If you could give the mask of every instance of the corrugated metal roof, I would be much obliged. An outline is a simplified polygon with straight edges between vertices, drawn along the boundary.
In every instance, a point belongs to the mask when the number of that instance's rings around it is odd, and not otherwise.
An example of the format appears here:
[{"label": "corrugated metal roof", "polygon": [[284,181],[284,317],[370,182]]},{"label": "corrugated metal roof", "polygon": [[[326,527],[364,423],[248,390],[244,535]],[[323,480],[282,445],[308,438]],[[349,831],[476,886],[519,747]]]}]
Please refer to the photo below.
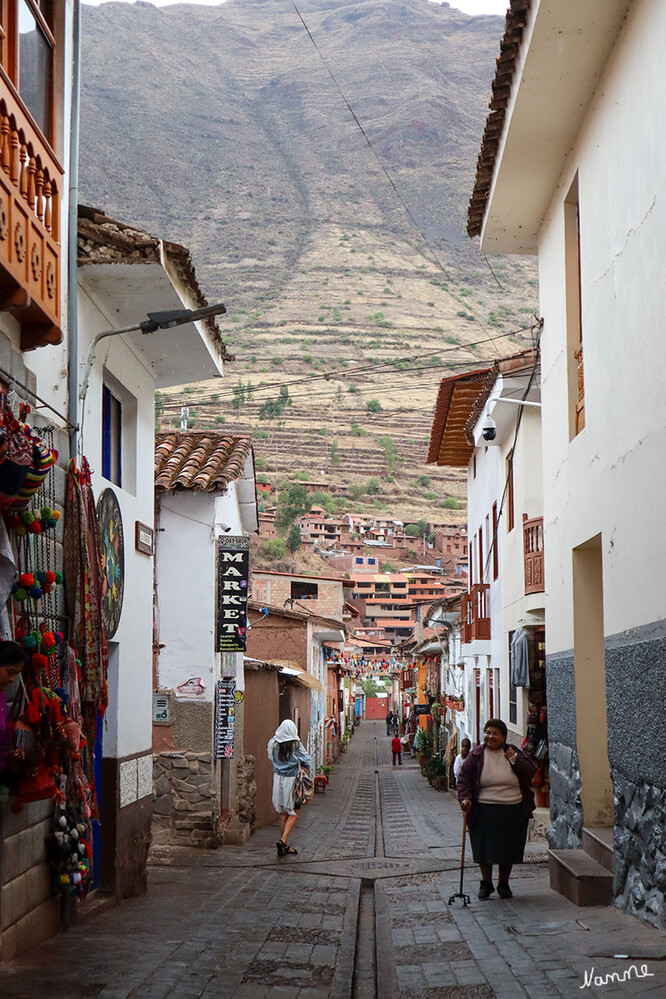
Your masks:
[{"label": "corrugated metal roof", "polygon": [[251,438],[196,431],[156,434],[155,466],[155,488],[167,490],[190,489],[210,492],[224,488],[231,482],[238,480],[243,474],[248,456],[252,454]]}]

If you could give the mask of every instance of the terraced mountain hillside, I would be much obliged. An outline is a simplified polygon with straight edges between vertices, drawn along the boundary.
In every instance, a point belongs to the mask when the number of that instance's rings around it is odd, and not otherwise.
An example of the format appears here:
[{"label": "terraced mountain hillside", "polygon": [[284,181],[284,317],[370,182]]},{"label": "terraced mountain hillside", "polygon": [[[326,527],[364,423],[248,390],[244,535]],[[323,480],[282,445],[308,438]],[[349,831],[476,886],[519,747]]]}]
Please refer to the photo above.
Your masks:
[{"label": "terraced mountain hillside", "polygon": [[[257,455],[274,476],[301,471],[316,479],[324,470],[349,483],[383,472],[382,495],[374,498],[408,520],[452,497],[464,498],[460,475],[423,467],[438,379],[519,349],[526,342],[536,301],[536,276],[529,260],[496,257],[488,264],[465,234],[465,215],[504,20],[494,17],[474,17],[423,0],[236,0],[214,7],[109,4],[84,8],[84,40],[81,185],[83,199],[122,219],[191,247],[199,279],[209,300],[224,300],[228,310],[220,324],[235,361],[227,365],[224,380],[180,388],[159,401],[161,426],[180,425],[182,407],[189,407],[189,425],[254,430]],[[291,399],[278,414],[280,391]],[[409,486],[425,474],[428,488]]]}]

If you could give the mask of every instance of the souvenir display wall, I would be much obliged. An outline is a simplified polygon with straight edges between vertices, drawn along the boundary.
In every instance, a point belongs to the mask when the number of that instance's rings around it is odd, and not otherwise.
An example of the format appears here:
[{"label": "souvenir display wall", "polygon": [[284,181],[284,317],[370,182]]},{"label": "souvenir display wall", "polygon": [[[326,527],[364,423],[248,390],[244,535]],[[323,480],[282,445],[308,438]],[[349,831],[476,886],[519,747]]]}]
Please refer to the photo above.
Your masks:
[{"label": "souvenir display wall", "polygon": [[68,469],[65,508],[65,560],[75,594],[64,596],[65,571],[59,562],[58,525],[62,515],[56,502],[54,469],[57,459],[52,429],[36,429],[28,424],[29,407],[22,405],[17,418],[0,395],[0,600],[8,596],[2,628],[2,640],[17,642],[26,660],[10,703],[3,706],[7,755],[0,763],[0,800],[10,798],[12,811],[19,813],[27,802],[53,799],[54,812],[47,844],[55,891],[82,898],[89,887],[92,867],[92,821],[96,814],[92,759],[97,720],[106,703],[106,652],[103,630],[98,631],[95,610],[99,552],[96,525],[89,522],[94,510],[87,463],[80,472],[72,461]]}]

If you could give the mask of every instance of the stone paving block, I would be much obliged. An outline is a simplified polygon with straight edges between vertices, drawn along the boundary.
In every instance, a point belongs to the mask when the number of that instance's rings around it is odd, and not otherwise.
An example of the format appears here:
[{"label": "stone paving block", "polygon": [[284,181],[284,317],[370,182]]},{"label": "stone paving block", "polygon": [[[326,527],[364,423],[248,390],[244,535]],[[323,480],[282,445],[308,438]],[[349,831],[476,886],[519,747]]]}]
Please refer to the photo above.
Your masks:
[{"label": "stone paving block", "polygon": [[428,983],[423,968],[419,965],[403,965],[397,967],[397,974],[400,987],[404,989],[422,988],[427,987]]},{"label": "stone paving block", "polygon": [[436,943],[440,941],[433,927],[429,926],[414,927],[414,939],[417,944],[424,943]]},{"label": "stone paving block", "polygon": [[341,930],[343,925],[343,920],[341,916],[326,914],[321,917],[321,925],[322,929],[333,930]]},{"label": "stone paving block", "polygon": [[459,941],[463,938],[459,930],[455,926],[445,925],[435,926],[435,931],[440,942],[444,943],[455,942]]},{"label": "stone paving block", "polygon": [[446,962],[431,962],[423,964],[423,971],[429,987],[437,987],[453,986],[458,984],[455,976]]},{"label": "stone paving block", "polygon": [[237,988],[233,994],[235,999],[268,999],[269,991],[268,986],[252,983],[242,983]]},{"label": "stone paving block", "polygon": [[338,949],[334,946],[330,945],[315,945],[310,952],[309,963],[314,966],[333,966],[335,962]]},{"label": "stone paving block", "polygon": [[289,943],[284,953],[283,960],[287,962],[292,962],[298,964],[308,964],[314,947],[311,945],[296,943]]}]

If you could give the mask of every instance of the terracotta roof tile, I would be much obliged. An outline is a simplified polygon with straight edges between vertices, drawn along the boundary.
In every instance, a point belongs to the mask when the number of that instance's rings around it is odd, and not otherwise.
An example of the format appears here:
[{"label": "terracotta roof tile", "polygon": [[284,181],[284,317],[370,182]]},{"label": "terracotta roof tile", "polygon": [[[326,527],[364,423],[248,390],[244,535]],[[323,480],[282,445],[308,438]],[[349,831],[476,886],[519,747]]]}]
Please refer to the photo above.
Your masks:
[{"label": "terracotta roof tile", "polygon": [[510,7],[506,13],[505,31],[496,63],[496,72],[492,88],[492,96],[489,104],[490,112],[487,119],[478,160],[474,188],[469,204],[467,230],[470,237],[480,235],[493,176],[499,143],[504,126],[506,110],[511,93],[517,58],[523,33],[531,6],[531,0],[510,0]]},{"label": "terracotta roof tile", "polygon": [[242,476],[248,456],[253,452],[250,438],[206,432],[188,431],[156,434],[155,467],[155,488],[168,490],[179,489],[190,489],[211,492],[225,487]]}]

